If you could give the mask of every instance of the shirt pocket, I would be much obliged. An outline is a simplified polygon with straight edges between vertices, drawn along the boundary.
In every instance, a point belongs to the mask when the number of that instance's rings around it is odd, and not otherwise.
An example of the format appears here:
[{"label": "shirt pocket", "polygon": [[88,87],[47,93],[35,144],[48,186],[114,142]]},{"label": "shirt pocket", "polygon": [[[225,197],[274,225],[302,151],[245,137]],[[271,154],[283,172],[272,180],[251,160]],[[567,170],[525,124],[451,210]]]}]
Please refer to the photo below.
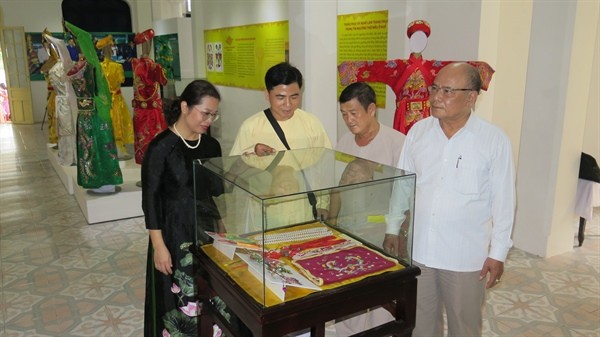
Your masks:
[{"label": "shirt pocket", "polygon": [[461,163],[459,167],[452,169],[453,173],[451,177],[450,185],[453,190],[460,194],[467,195],[472,195],[477,194],[481,192],[482,178],[482,174],[483,170],[475,166],[471,166],[466,163]]}]

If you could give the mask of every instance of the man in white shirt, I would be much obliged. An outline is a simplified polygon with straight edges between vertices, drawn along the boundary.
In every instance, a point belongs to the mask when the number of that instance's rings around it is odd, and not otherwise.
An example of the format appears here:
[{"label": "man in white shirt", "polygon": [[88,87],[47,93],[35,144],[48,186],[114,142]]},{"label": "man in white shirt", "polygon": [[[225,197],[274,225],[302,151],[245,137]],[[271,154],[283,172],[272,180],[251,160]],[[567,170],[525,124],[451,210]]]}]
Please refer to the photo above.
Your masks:
[{"label": "man in white shirt", "polygon": [[[344,121],[349,130],[341,137],[336,146],[335,150],[359,157],[348,164],[339,184],[347,184],[346,178],[353,172],[361,172],[362,181],[370,180],[377,163],[390,166],[395,166],[398,162],[404,141],[405,135],[396,130],[379,123],[376,114],[376,95],[373,89],[365,82],[356,82],[346,87],[341,93],[339,99],[341,113]],[[335,223],[342,206],[339,194],[333,194],[329,214],[331,223]]]},{"label": "man in white shirt", "polygon": [[376,96],[374,91],[366,82],[357,82],[346,87],[339,96],[340,109],[345,123],[349,131],[341,137],[336,146],[336,150],[350,154],[382,164],[390,166],[395,166],[398,161],[405,137],[402,133],[387,126],[380,124],[376,115]]},{"label": "man in white shirt", "polygon": [[[348,164],[340,183],[348,184],[353,178],[356,182],[371,180],[375,163],[393,166],[397,164],[405,138],[404,134],[387,126],[380,124],[376,115],[376,95],[374,91],[367,83],[357,82],[346,87],[340,95],[339,100],[341,113],[349,131],[341,137],[336,146],[336,150],[359,157]],[[335,326],[337,336],[342,337],[352,335],[385,323],[395,319],[385,308],[377,307],[365,312],[337,321]],[[360,207],[365,203],[364,196],[347,194],[343,201],[338,193],[331,195],[330,222],[343,226],[343,221],[338,221],[336,217],[345,214],[342,206],[346,205],[346,209]],[[363,189],[357,192],[364,194]]]},{"label": "man in white shirt", "polygon": [[[516,201],[515,192],[514,169],[510,141],[501,130],[476,116],[473,111],[481,86],[481,78],[476,69],[465,63],[452,63],[441,70],[430,88],[431,116],[416,123],[408,134],[397,167],[417,173],[413,234],[413,263],[422,269],[418,280],[416,326],[412,336],[443,336],[443,312],[445,308],[448,320],[448,336],[482,336],[482,308],[485,298],[485,289],[493,287],[501,278],[506,257],[512,244],[511,236]],[[405,221],[409,198],[402,194],[409,187],[399,184],[394,187],[383,248],[392,253],[405,249],[407,228]]]}]

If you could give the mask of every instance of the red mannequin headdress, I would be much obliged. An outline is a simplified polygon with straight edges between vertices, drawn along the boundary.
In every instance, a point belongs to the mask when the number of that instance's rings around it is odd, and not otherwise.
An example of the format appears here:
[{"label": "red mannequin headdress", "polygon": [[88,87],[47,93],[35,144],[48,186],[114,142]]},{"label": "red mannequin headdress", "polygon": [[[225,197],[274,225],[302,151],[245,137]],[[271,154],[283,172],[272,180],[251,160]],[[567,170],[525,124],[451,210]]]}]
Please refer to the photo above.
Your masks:
[{"label": "red mannequin headdress", "polygon": [[410,23],[407,28],[407,35],[409,39],[416,31],[420,31],[424,32],[427,37],[429,37],[431,32],[431,30],[430,26],[428,22],[423,20],[415,20]]},{"label": "red mannequin headdress", "polygon": [[154,31],[153,29],[149,29],[145,31],[140,33],[137,33],[134,38],[134,43],[137,44],[141,44],[147,41],[150,41],[154,36]]}]

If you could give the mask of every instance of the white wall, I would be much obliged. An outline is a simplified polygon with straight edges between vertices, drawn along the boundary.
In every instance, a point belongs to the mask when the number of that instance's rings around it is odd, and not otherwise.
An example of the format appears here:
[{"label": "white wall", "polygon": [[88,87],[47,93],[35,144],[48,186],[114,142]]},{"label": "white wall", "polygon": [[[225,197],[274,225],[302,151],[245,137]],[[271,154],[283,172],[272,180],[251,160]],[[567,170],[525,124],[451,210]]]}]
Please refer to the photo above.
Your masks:
[{"label": "white wall", "polygon": [[322,123],[334,145],[337,138],[336,126],[337,116],[337,69],[337,50],[336,46],[337,36],[336,21],[328,18],[336,18],[336,4],[332,2],[297,1],[299,2],[291,2],[289,10],[290,14],[290,62],[296,65],[305,77],[303,104],[304,109],[316,115]]},{"label": "white wall", "polygon": [[587,109],[583,145],[582,151],[591,155],[600,163],[600,94],[600,81],[599,77],[600,73],[600,32],[600,20],[595,30],[596,34],[594,50],[595,51],[592,65],[591,78],[589,85],[589,97]]},{"label": "white wall", "polygon": [[580,155],[584,142],[584,133],[588,110],[589,95],[598,95],[589,91],[592,78],[593,61],[598,51],[594,50],[598,32],[590,32],[589,27],[597,27],[600,14],[598,3],[583,1],[544,3],[534,1],[532,14],[525,102],[520,146],[517,189],[518,207],[514,235],[515,246],[540,256],[550,256],[571,250],[573,246],[573,235],[579,218],[573,212]]},{"label": "white wall", "polygon": [[529,51],[532,10],[532,0],[525,0],[517,2],[483,2],[482,11],[480,45],[480,54],[482,58],[492,65],[496,71],[493,77],[491,89],[483,94],[487,100],[478,103],[477,108],[479,113],[504,130],[512,141],[513,155],[516,165],[518,162],[525,95],[527,69],[527,62]]},{"label": "white wall", "polygon": [[[192,12],[194,35],[196,50],[201,52],[197,55],[198,64],[201,69],[197,69],[197,77],[201,78],[206,76],[204,68],[204,55],[203,34],[204,30],[269,22],[288,20],[288,6],[286,1],[251,1],[229,2],[225,6],[221,1],[201,0],[192,0]],[[222,99],[220,106],[220,112],[222,116],[211,128],[212,135],[219,138],[224,154],[228,154],[232,146],[236,133],[244,119],[253,114],[266,108],[268,104],[263,90],[254,90],[231,87],[218,86]]]},{"label": "white wall", "polygon": [[182,17],[185,12],[185,5],[184,1],[180,0],[161,0],[159,1],[150,1],[153,15],[153,18],[156,20],[170,18]]},{"label": "white wall", "polygon": [[[297,11],[289,9],[287,3],[282,1],[275,2],[253,1],[236,2],[234,6],[223,6],[217,1],[197,0],[192,2],[192,17],[197,18],[196,12],[202,13],[201,26],[194,26],[196,35],[202,34],[202,30],[290,19],[290,61],[302,70],[306,79],[304,91],[303,107],[321,118],[334,145],[346,129],[338,111],[336,90],[328,92],[329,85],[322,87],[324,80],[335,84],[337,74],[333,70],[328,72],[320,67],[328,63],[335,65],[337,58],[337,52],[322,54],[326,50],[332,49],[330,45],[318,40],[328,40],[335,46],[337,33],[334,29],[338,14],[344,14],[383,10],[389,10],[388,59],[400,58],[407,59],[410,53],[405,29],[409,22],[418,19],[428,20],[432,26],[432,32],[427,49],[422,53],[426,59],[458,60],[478,60],[478,30],[471,27],[479,27],[479,18],[480,6],[476,3],[441,3],[437,6],[423,6],[401,2],[371,1],[338,2],[337,12],[332,13],[330,23],[320,18],[310,22],[317,15],[327,13],[332,3],[294,2],[294,6],[299,6]],[[218,86],[223,98],[221,105],[222,117],[215,125],[212,131],[215,136],[219,137],[225,153],[229,151],[235,136],[235,132],[245,118],[265,108],[267,103],[262,91]],[[378,112],[380,120],[383,124],[392,126],[395,109],[395,96],[391,88],[386,88],[386,108]],[[446,26],[445,19],[449,15],[463,17],[449,29],[441,28]],[[299,32],[298,43],[293,43],[295,22],[304,27],[304,32]],[[311,44],[320,53],[319,60],[309,61]],[[304,47],[300,54],[296,54],[298,44]],[[319,25],[328,25],[319,31]],[[235,96],[235,100],[227,99]]]}]

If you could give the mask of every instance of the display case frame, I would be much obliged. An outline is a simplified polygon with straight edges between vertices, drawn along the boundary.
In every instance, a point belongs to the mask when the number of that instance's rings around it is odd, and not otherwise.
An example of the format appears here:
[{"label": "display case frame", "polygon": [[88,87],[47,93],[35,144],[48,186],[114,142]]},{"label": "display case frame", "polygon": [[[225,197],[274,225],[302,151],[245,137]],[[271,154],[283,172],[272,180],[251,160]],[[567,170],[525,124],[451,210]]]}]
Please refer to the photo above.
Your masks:
[{"label": "display case frame", "polygon": [[402,336],[410,336],[415,325],[417,282],[416,278],[420,273],[419,268],[415,266],[369,278],[341,287],[315,293],[296,300],[265,308],[257,302],[208,256],[202,250],[193,248],[203,275],[196,278],[196,284],[203,304],[199,325],[199,336],[212,336],[213,324],[217,324],[227,336],[235,336],[246,337],[247,335],[240,331],[240,327],[224,317],[213,301],[216,295],[227,305],[229,312],[233,313],[254,336],[271,337],[280,337],[290,333],[309,329],[312,337],[325,337],[325,324],[332,320],[379,306],[386,306],[391,310],[395,320],[361,333],[361,337],[378,337],[387,335]]},{"label": "display case frame", "polygon": [[[204,305],[201,329],[207,329],[208,321],[215,320],[230,336],[239,334],[212,302],[217,295],[255,336],[279,336],[309,327],[315,336],[322,336],[327,321],[381,305],[389,306],[396,320],[374,329],[372,337],[387,331],[400,335],[412,331],[416,296],[416,276],[421,272],[412,264],[410,247],[412,243],[412,220],[409,214],[413,212],[415,175],[395,168],[384,166],[329,149],[311,149],[283,151],[268,157],[248,155],[199,160],[194,163],[194,177],[196,193],[196,243],[192,250],[199,262],[199,274],[196,281]],[[390,230],[406,244],[401,256],[383,249],[382,242]],[[391,202],[402,206],[402,213],[390,208]]]}]

